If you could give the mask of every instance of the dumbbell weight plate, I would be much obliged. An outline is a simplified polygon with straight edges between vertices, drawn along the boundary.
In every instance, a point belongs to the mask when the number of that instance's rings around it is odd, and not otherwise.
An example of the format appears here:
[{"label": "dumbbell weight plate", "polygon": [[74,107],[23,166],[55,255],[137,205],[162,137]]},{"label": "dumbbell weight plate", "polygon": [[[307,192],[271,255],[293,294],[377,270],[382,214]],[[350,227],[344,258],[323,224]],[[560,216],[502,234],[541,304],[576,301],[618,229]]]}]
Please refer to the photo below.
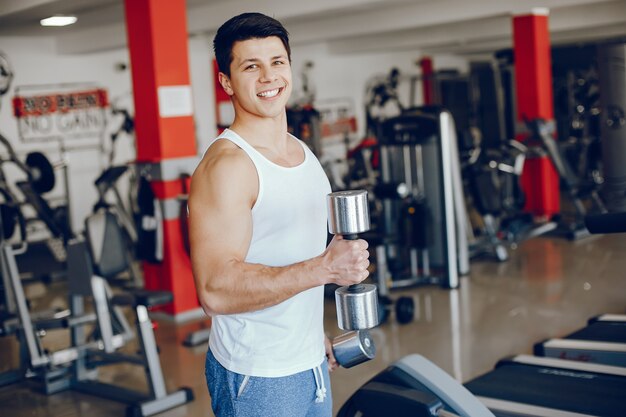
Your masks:
[{"label": "dumbbell weight plate", "polygon": [[373,328],[379,324],[377,288],[374,284],[359,284],[338,288],[335,292],[335,296],[339,328],[346,330],[360,330]]},{"label": "dumbbell weight plate", "polygon": [[41,194],[51,191],[55,185],[55,173],[52,165],[44,154],[40,152],[32,152],[27,155],[25,163],[30,169],[32,176],[32,180],[31,182],[33,190],[40,194]]},{"label": "dumbbell weight plate", "polygon": [[410,297],[400,297],[396,302],[396,318],[399,324],[407,324],[413,321],[415,309],[414,300]]},{"label": "dumbbell weight plate", "polygon": [[352,331],[335,337],[332,342],[333,350],[336,359],[341,366],[345,368],[350,368],[366,361],[373,359],[376,353],[376,348],[373,340],[368,330],[360,330],[358,331]]}]

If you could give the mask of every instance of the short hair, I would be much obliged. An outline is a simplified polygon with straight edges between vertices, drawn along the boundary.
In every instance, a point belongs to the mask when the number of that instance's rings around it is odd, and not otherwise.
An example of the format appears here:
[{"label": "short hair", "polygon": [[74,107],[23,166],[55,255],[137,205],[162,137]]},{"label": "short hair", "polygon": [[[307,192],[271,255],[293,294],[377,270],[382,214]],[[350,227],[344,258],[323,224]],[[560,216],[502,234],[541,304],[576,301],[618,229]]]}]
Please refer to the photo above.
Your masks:
[{"label": "short hair", "polygon": [[287,52],[289,61],[291,61],[291,50],[289,44],[289,34],[282,24],[277,20],[264,14],[263,13],[244,13],[234,17],[223,24],[218,30],[213,41],[213,45],[219,71],[230,77],[230,65],[233,59],[232,52],[233,45],[237,42],[252,39],[265,38],[275,36],[281,40]]}]

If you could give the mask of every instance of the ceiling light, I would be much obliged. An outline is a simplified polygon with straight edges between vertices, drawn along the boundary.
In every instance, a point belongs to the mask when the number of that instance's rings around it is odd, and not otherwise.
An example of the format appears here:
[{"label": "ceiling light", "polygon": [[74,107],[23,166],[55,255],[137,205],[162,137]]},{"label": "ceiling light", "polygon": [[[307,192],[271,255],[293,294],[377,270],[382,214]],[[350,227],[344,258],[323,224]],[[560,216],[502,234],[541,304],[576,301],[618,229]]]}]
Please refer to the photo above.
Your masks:
[{"label": "ceiling light", "polygon": [[65,26],[73,24],[77,21],[77,16],[54,16],[40,20],[40,24],[43,26]]}]

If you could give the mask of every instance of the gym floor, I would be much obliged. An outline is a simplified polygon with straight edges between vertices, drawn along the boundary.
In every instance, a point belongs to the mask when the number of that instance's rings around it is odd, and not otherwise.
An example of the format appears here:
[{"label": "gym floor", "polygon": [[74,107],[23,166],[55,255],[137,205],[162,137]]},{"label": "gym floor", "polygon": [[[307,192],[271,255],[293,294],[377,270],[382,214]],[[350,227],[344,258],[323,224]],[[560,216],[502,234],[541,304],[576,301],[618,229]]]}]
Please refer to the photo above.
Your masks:
[{"label": "gym floor", "polygon": [[[621,235],[592,236],[574,243],[554,238],[538,238],[527,241],[511,254],[511,260],[500,264],[489,261],[472,262],[471,278],[463,278],[460,290],[451,291],[432,286],[392,292],[392,297],[412,296],[416,303],[416,319],[406,326],[396,323],[393,314],[388,323],[372,331],[378,350],[377,358],[349,370],[339,369],[331,375],[335,411],[362,384],[392,362],[411,353],[421,353],[459,380],[466,381],[491,369],[504,356],[532,352],[532,344],[543,339],[560,336],[584,326],[589,317],[603,313],[624,313],[626,309],[625,291],[626,285],[626,235]],[[161,321],[156,332],[164,374],[169,388],[187,386],[193,389],[196,401],[158,416],[213,416],[203,374],[206,345],[187,349],[181,343],[187,333],[205,324],[199,323],[179,325]],[[0,388],[0,414],[13,417],[32,416],[79,417],[123,416],[124,408],[121,404],[69,391],[50,396],[33,392],[27,383]],[[37,283],[27,287],[35,309],[51,306],[63,307],[63,283],[56,283],[46,287]],[[113,366],[101,372],[101,379],[135,388],[144,383],[141,370],[130,366]],[[0,372],[11,369],[17,358],[17,345],[14,338],[0,338]],[[328,300],[326,306],[326,330],[333,336],[341,332],[337,327],[334,303]],[[53,349],[68,343],[67,332],[49,333],[44,339],[45,344]]]}]

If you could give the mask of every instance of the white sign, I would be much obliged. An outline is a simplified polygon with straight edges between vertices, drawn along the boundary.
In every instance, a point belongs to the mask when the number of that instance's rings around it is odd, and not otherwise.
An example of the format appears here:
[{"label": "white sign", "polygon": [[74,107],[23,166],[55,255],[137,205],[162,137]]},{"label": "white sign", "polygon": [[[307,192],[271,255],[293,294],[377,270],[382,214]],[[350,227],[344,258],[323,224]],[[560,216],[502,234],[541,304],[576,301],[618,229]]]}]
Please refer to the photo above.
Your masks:
[{"label": "white sign", "polygon": [[192,116],[193,114],[191,87],[188,85],[182,85],[178,86],[162,86],[158,88],[159,113],[161,118],[188,116]]},{"label": "white sign", "polygon": [[20,138],[25,142],[44,141],[71,139],[100,138],[106,127],[105,109],[108,104],[106,91],[101,89],[78,91],[69,91],[50,94],[39,94],[27,96],[16,96],[13,100],[14,113],[18,121],[18,129]]}]

